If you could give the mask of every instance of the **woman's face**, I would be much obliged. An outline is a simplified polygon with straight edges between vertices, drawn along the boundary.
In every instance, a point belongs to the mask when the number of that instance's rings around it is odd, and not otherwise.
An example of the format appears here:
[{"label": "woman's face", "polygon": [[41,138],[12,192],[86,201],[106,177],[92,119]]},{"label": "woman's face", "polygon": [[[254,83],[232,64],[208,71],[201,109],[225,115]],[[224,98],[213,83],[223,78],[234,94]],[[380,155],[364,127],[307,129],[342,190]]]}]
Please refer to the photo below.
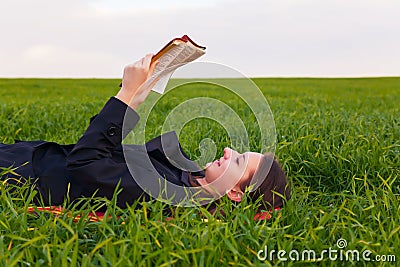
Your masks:
[{"label": "woman's face", "polygon": [[223,157],[213,162],[207,163],[205,171],[205,178],[197,180],[203,186],[207,186],[211,189],[218,192],[219,194],[223,194],[235,187],[238,187],[252,177],[263,155],[255,152],[248,152],[241,154],[234,150],[229,148],[225,148],[224,151]]}]

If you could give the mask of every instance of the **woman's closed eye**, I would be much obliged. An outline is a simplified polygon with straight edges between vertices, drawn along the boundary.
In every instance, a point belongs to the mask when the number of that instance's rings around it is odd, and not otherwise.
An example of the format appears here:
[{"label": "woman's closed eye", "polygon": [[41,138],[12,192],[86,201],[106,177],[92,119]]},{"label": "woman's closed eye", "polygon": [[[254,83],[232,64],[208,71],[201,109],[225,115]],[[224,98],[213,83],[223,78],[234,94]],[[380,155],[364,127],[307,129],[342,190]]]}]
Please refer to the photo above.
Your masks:
[{"label": "woman's closed eye", "polygon": [[237,156],[236,161],[237,165],[240,165],[241,160],[243,162],[245,162],[245,155],[243,154],[240,155],[238,155],[238,158]]}]

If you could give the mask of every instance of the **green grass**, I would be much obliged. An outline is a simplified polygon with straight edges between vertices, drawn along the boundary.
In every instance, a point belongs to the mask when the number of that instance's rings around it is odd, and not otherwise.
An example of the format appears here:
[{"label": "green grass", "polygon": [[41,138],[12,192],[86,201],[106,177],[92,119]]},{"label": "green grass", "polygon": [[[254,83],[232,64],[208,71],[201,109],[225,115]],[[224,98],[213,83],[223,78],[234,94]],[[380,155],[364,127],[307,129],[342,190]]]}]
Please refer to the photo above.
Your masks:
[{"label": "green grass", "polygon": [[[371,260],[377,255],[395,255],[400,262],[400,109],[400,78],[326,79],[260,79],[253,79],[268,100],[275,119],[277,138],[276,154],[293,185],[293,198],[282,211],[275,213],[270,221],[253,221],[253,205],[246,200],[236,206],[224,198],[220,207],[228,216],[219,222],[202,208],[177,208],[172,221],[167,221],[160,211],[166,206],[160,202],[147,203],[140,209],[131,208],[122,210],[115,206],[114,201],[98,200],[94,206],[84,206],[79,209],[64,203],[73,215],[86,214],[103,205],[108,207],[107,212],[112,218],[102,222],[74,221],[70,215],[56,217],[42,212],[39,217],[25,212],[35,192],[27,185],[11,192],[9,188],[1,187],[0,198],[0,266],[231,266],[263,266],[300,263],[279,261],[276,252],[273,260],[259,260],[256,254],[267,246],[269,250],[314,250],[318,253],[327,248],[337,249],[336,242],[340,237],[348,241],[345,250],[372,251]],[[63,79],[0,79],[0,142],[13,143],[14,139],[27,140],[41,139],[61,143],[74,143],[84,132],[89,120],[118,89],[119,80]],[[217,90],[212,86],[198,84],[175,89],[162,98],[151,113],[146,123],[146,140],[161,133],[161,124],[170,110],[183,101],[194,97],[207,96],[221,100],[237,112],[250,135],[250,148],[257,151],[260,147],[254,115],[239,98],[223,89]],[[180,139],[185,150],[194,159],[202,154],[197,144],[206,136],[215,141],[219,155],[225,145],[229,145],[229,139],[223,127],[209,120],[201,119],[187,123],[181,132]],[[332,261],[325,255],[322,265],[396,265],[392,262]],[[158,97],[153,93],[149,100]],[[141,113],[149,107],[143,106]],[[209,222],[201,221],[205,216]]]}]

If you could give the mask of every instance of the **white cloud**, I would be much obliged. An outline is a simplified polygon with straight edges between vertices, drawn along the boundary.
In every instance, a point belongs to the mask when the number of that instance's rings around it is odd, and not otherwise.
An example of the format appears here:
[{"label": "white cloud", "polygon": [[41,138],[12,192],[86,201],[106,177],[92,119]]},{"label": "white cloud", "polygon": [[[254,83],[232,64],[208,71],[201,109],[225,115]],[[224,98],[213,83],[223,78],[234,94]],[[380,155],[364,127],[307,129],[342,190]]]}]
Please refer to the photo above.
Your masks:
[{"label": "white cloud", "polygon": [[[58,77],[70,77],[72,76],[89,77],[108,76],[111,71],[115,68],[121,69],[121,66],[116,66],[115,64],[116,58],[112,55],[101,53],[94,51],[87,51],[71,50],[65,47],[48,45],[36,45],[29,48],[23,52],[20,58],[20,62],[24,65],[33,66],[37,65],[40,68],[33,68],[28,76],[40,76],[43,71],[40,67],[41,65],[46,66],[53,66],[53,68],[45,71],[49,76]],[[80,70],[78,76],[76,69]],[[61,57],[63,61],[59,61]]]},{"label": "white cloud", "polygon": [[179,9],[213,7],[219,2],[223,2],[225,0],[204,0],[200,1],[182,0],[168,0],[170,1],[160,0],[145,1],[139,0],[120,0],[116,1],[104,0],[99,0],[90,2],[92,7],[105,13],[112,13],[119,12],[117,13],[134,12],[150,11],[159,10],[175,10]]},{"label": "white cloud", "polygon": [[381,1],[375,0],[337,0],[317,1],[307,0],[285,1],[261,0],[239,1],[232,0],[206,1],[136,1],[74,0],[65,2],[45,0],[3,0],[0,5],[0,28],[2,35],[0,46],[0,77],[30,76],[47,77],[120,77],[123,66],[149,52],[156,52],[170,38],[186,34],[207,47],[207,54],[201,59],[228,65],[250,76],[361,76],[400,75],[400,37],[397,33],[400,26],[398,15],[400,1],[392,0]]}]

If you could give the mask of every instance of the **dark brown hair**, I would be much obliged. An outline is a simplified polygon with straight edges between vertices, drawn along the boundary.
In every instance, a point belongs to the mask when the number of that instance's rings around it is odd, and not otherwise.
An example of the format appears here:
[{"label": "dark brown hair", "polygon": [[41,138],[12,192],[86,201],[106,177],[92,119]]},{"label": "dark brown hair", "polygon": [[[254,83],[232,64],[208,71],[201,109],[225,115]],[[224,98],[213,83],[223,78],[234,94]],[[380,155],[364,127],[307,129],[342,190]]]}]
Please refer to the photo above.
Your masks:
[{"label": "dark brown hair", "polygon": [[261,199],[260,205],[257,211],[265,210],[269,210],[280,207],[283,207],[290,198],[291,197],[290,188],[286,175],[277,160],[275,159],[273,154],[268,153],[263,155],[262,159],[258,167],[251,180],[251,182],[249,181],[246,186],[253,184],[257,187],[248,194],[253,202],[256,202],[260,197]]}]

